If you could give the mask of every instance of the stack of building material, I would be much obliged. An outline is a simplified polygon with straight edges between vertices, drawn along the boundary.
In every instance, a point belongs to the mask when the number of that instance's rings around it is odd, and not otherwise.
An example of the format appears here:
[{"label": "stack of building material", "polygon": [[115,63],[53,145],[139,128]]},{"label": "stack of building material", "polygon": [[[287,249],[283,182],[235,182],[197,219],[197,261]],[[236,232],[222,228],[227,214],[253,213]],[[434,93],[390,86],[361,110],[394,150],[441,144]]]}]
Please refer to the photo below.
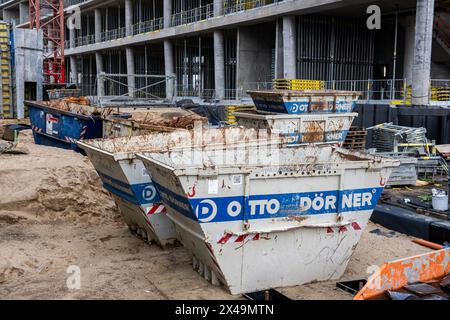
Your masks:
[{"label": "stack of building material", "polygon": [[450,85],[447,86],[443,85],[445,86],[433,87],[431,89],[431,100],[434,101],[450,101]]},{"label": "stack of building material", "polygon": [[256,109],[254,105],[229,105],[225,107],[226,109],[226,117],[225,122],[230,125],[234,125],[238,123],[234,114],[236,112],[255,111]]},{"label": "stack of building material", "polygon": [[344,148],[355,150],[364,150],[366,146],[366,141],[367,131],[360,127],[354,127],[352,126],[348,132],[344,142],[343,145]]},{"label": "stack of building material", "polygon": [[434,141],[429,141],[426,136],[426,129],[422,127],[418,128],[400,126],[389,123],[383,123],[367,129],[373,131],[373,145],[378,153],[390,153],[391,156],[402,157],[409,156],[417,158],[416,166],[417,174],[422,178],[428,179],[429,178],[434,179],[439,176],[447,175],[448,171],[448,167],[446,163],[437,152]]},{"label": "stack of building material", "polygon": [[399,145],[404,144],[412,144],[416,145],[420,144],[424,145],[428,143],[426,136],[426,129],[422,127],[418,128],[400,126],[389,123],[383,123],[367,129],[368,130],[373,130],[373,147],[375,147],[378,152],[399,152]]},{"label": "stack of building material", "polygon": [[325,88],[325,82],[320,80],[293,79],[286,79],[280,78],[282,79],[274,79],[273,82],[273,87],[274,89],[283,90],[321,90]]},{"label": "stack of building material", "polygon": [[10,39],[10,33],[8,24],[0,21],[0,71],[1,75],[0,90],[0,117],[9,118],[14,117],[13,112],[11,96],[12,92],[11,81],[11,62]]}]

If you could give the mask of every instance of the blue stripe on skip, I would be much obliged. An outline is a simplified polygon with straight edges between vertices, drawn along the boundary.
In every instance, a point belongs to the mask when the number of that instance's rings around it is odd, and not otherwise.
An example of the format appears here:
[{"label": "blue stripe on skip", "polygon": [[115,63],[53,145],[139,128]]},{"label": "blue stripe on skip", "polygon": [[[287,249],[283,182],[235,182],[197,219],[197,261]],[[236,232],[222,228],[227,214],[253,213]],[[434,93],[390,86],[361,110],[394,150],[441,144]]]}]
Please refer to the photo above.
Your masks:
[{"label": "blue stripe on skip", "polygon": [[252,195],[248,197],[239,196],[227,197],[195,198],[190,198],[178,194],[160,185],[155,183],[165,205],[170,207],[189,218],[203,223],[259,219],[325,214],[336,214],[342,212],[349,212],[361,210],[373,210],[384,188],[381,187],[340,191],[338,190],[297,193],[258,195]]}]

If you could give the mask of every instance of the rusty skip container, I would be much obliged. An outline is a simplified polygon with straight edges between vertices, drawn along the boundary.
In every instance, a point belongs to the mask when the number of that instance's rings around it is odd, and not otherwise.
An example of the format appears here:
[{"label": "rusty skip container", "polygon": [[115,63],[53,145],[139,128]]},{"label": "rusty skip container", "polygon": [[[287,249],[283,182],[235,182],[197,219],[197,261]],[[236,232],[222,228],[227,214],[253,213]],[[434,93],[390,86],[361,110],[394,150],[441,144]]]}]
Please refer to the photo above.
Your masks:
[{"label": "rusty skip container", "polygon": [[[155,135],[148,137],[138,135],[151,132],[170,131],[176,131],[180,132],[172,136],[175,140],[179,135],[183,137],[181,141],[185,140],[186,130],[175,127],[170,127],[166,121],[171,121],[179,126],[193,127],[196,120],[200,126],[206,122],[205,118],[178,108],[163,108],[130,113],[134,116],[124,121],[116,116],[115,120],[110,116],[106,122],[106,128],[110,129],[111,135],[124,135],[120,137],[79,141],[78,146],[85,151],[100,177],[104,186],[112,195],[125,221],[133,233],[137,232],[142,238],[155,242],[162,247],[175,242],[176,238],[175,230],[172,223],[165,215],[165,209],[148,173],[140,160],[135,157],[135,151],[158,149],[162,145],[169,145],[163,141],[164,135]],[[136,124],[133,119],[147,119]],[[161,118],[158,127],[157,117]]]},{"label": "rusty skip container", "polygon": [[165,209],[161,202],[159,195],[153,184],[150,176],[141,161],[135,158],[135,151],[156,147],[156,139],[153,144],[142,136],[126,137],[78,141],[78,146],[84,150],[97,172],[102,181],[104,188],[109,191],[114,199],[125,222],[132,232],[138,233],[144,240],[153,241],[163,247],[176,241],[176,234],[172,222],[165,217]]},{"label": "rusty skip container", "polygon": [[[137,153],[150,173],[167,211],[167,215],[174,223],[181,242],[193,255],[193,265],[203,276],[214,284],[222,283],[233,294],[257,291],[277,287],[299,285],[314,281],[337,279],[342,275],[374,208],[393,167],[398,166],[398,161],[351,151],[328,145],[311,147],[286,147],[257,151],[254,146],[245,146],[220,150],[210,147],[199,147],[194,155],[177,150],[162,152]],[[252,159],[258,153],[257,159]]]},{"label": "rusty skip container", "polygon": [[191,111],[174,107],[153,107],[146,110],[141,107],[139,108],[121,108],[119,113],[112,113],[104,117],[103,124],[103,138],[111,138],[128,136],[134,136],[146,134],[153,132],[169,132],[179,128],[192,128],[195,121],[199,121],[207,124],[207,119]]},{"label": "rusty skip container", "polygon": [[306,114],[302,115],[292,114],[277,114],[262,112],[234,112],[238,125],[249,127],[264,129],[268,129],[274,133],[278,133],[289,138],[288,144],[319,143],[342,144],[344,141],[354,118],[359,114],[355,113],[342,113],[320,114]]},{"label": "rusty skip container", "polygon": [[352,112],[361,92],[349,91],[323,90],[264,90],[262,91],[247,91],[253,100],[257,110],[268,112],[295,114],[341,112],[345,113]]}]

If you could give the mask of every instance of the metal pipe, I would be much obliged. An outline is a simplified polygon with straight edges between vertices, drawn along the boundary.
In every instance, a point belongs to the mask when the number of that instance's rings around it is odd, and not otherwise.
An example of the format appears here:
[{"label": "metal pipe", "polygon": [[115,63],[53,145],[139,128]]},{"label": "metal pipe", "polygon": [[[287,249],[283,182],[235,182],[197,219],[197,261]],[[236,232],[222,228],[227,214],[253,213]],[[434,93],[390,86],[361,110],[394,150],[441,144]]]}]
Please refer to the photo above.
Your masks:
[{"label": "metal pipe", "polygon": [[397,48],[398,28],[398,12],[396,12],[395,17],[395,23],[394,42],[393,62],[393,69],[391,95],[391,100],[394,99],[395,99],[395,90],[396,72],[397,52]]}]

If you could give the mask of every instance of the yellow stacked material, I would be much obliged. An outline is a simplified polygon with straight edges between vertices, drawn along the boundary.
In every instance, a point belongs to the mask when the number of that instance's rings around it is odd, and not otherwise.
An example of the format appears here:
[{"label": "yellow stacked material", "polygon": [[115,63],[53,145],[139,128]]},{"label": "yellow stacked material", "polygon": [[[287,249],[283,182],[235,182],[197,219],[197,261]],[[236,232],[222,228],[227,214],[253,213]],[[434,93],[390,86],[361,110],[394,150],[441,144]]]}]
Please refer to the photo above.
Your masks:
[{"label": "yellow stacked material", "polygon": [[[442,85],[444,86],[437,86],[431,87],[431,93],[430,100],[433,101],[450,101],[450,86],[446,85],[448,86]],[[405,88],[405,89],[402,93],[402,98],[405,100],[392,101],[391,104],[411,104],[412,90],[411,86],[409,86]],[[405,93],[406,91],[406,99],[405,96],[404,91]]]},{"label": "yellow stacked material", "polygon": [[9,25],[3,22],[0,22],[0,71],[1,75],[0,90],[0,116],[7,118],[12,118],[13,116],[12,104],[11,95],[11,72],[10,55],[9,32]]},{"label": "yellow stacked material", "polygon": [[325,82],[320,80],[295,79],[274,79],[273,81],[273,85],[274,89],[287,90],[321,90],[325,88]]},{"label": "yellow stacked material", "polygon": [[[395,100],[391,101],[391,104],[405,104],[409,105],[411,104],[412,94],[412,87],[410,86],[406,86],[406,83],[405,86],[402,91],[401,94],[401,100]],[[406,93],[406,97],[405,95]]]},{"label": "yellow stacked material", "polygon": [[225,106],[226,116],[226,122],[230,125],[236,125],[237,123],[236,118],[234,115],[235,112],[252,111],[256,111],[256,107],[253,105],[228,105],[230,106]]},{"label": "yellow stacked material", "polygon": [[437,87],[432,87],[431,90],[431,101],[450,101],[450,86],[441,86]]}]

